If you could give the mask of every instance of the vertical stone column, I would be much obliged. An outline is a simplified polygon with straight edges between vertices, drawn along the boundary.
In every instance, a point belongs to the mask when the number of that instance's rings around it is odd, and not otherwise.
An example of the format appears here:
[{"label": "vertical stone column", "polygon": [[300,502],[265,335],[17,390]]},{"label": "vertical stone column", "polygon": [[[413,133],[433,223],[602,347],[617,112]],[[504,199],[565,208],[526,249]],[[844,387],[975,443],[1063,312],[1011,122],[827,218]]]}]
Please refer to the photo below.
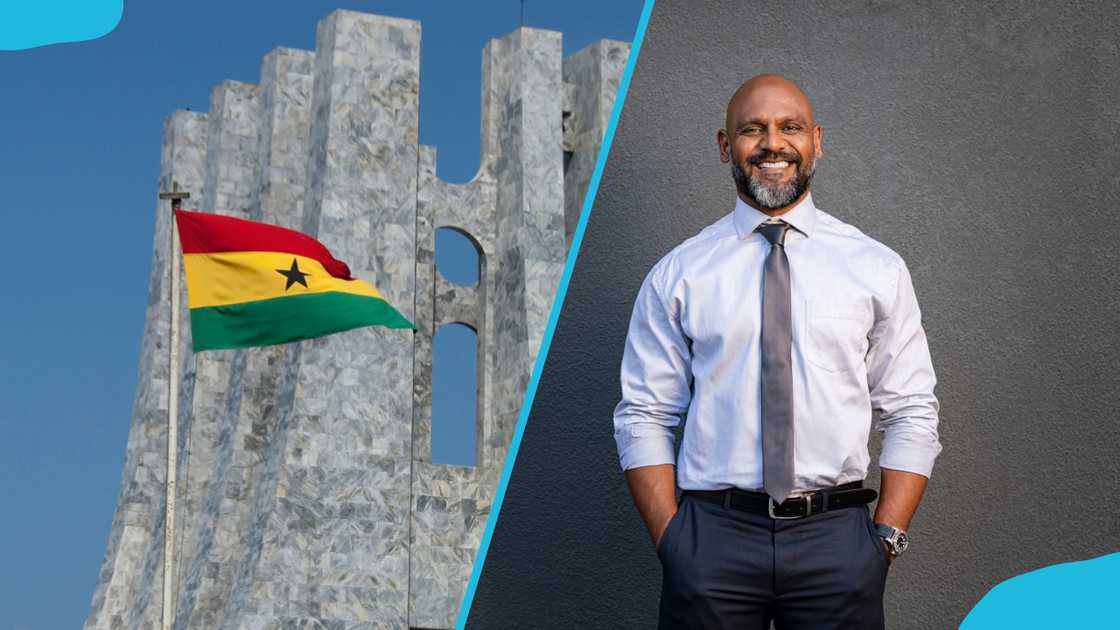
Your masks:
[{"label": "vertical stone column", "polygon": [[[139,618],[136,609],[143,584],[145,568],[154,550],[157,555],[162,551],[168,409],[170,305],[169,280],[169,235],[171,216],[169,201],[159,201],[156,210],[152,263],[137,385],[122,480],[109,541],[84,627],[91,630],[130,627],[130,620]],[[198,112],[176,111],[165,120],[162,140],[159,190],[170,190],[173,180],[193,195],[204,195],[204,167],[207,137],[207,115]],[[157,616],[160,612],[158,598],[154,607]]]},{"label": "vertical stone column", "polygon": [[[183,381],[180,393],[181,443],[179,453],[179,484],[175,592],[178,600],[195,556],[212,473],[221,464],[216,457],[221,422],[229,400],[229,386],[237,352],[232,350],[217,350],[195,355],[191,349],[190,323],[184,286],[181,328],[183,345],[181,352]],[[199,202],[185,205],[202,211],[247,218],[255,201],[258,164],[257,139],[260,107],[258,86],[232,81],[225,81],[215,86],[211,92],[205,176],[205,191]]]},{"label": "vertical stone column", "polygon": [[603,39],[598,41],[563,59],[563,78],[565,89],[564,124],[563,133],[566,244],[570,247],[597,159],[599,151],[612,111],[619,83],[626,64],[630,46],[624,42]]},{"label": "vertical stone column", "polygon": [[[247,558],[252,490],[259,478],[268,440],[282,438],[274,430],[280,385],[285,378],[286,354],[297,350],[297,346],[274,346],[233,352],[225,405],[216,438],[206,492],[201,494],[202,508],[197,517],[196,537],[190,546],[189,568],[180,590],[177,628],[220,628],[238,565]],[[314,55],[310,52],[279,47],[265,56],[262,66],[256,148],[260,166],[251,173],[257,177],[246,207],[250,219],[298,228],[302,221],[303,196],[310,114],[311,71]],[[238,142],[248,147],[248,136],[239,133]]]},{"label": "vertical stone column", "polygon": [[[206,190],[198,201],[185,206],[201,211],[246,218],[250,215],[257,169],[256,125],[259,118],[258,87],[247,83],[224,81],[211,90],[206,166]],[[183,345],[182,356],[183,381],[180,396],[181,435],[186,442],[180,446],[180,458],[189,458],[180,488],[187,495],[179,516],[185,520],[184,540],[194,540],[196,518],[207,491],[214,458],[219,420],[224,409],[231,365],[235,350],[217,350],[195,355],[191,347],[190,323],[184,286],[183,319],[181,323]]]},{"label": "vertical stone column", "polygon": [[[436,149],[421,145],[419,168],[416,266],[417,280],[417,327],[415,350],[416,361],[415,416],[413,431],[414,459],[421,462],[431,462],[431,347],[433,334],[442,325],[453,322],[465,323],[475,328],[479,342],[478,419],[487,416],[487,389],[484,380],[486,361],[482,350],[490,343],[486,333],[485,312],[454,306],[469,294],[472,303],[485,304],[487,292],[493,289],[493,267],[489,259],[495,251],[494,202],[496,193],[493,169],[495,158],[484,139],[480,169],[472,180],[463,184],[450,184],[436,176]],[[456,229],[467,235],[476,245],[480,265],[478,286],[461,287],[447,281],[435,268],[435,232],[441,228]],[[483,466],[485,462],[481,437],[477,441],[476,466]]]},{"label": "vertical stone column", "polygon": [[[408,543],[411,448],[413,344],[411,331],[363,328],[303,343],[290,411],[281,425],[287,435],[273,497],[250,571],[239,574],[223,627],[252,627],[316,622],[329,627],[360,623],[385,627],[407,626]],[[414,319],[419,59],[420,28],[417,22],[337,10],[319,23],[312,95],[310,150],[303,231],[317,236],[337,257],[347,262],[355,276],[371,281],[409,320]]]},{"label": "vertical stone column", "polygon": [[414,368],[412,440],[412,454],[413,466],[431,461],[432,346],[436,327],[434,319],[436,270],[435,263],[435,220],[436,204],[431,202],[435,185],[439,180],[436,174],[436,151],[434,147],[420,145],[418,165],[418,186],[415,263],[416,284],[415,315],[413,322],[417,327],[413,342]]},{"label": "vertical stone column", "polygon": [[244,218],[252,214],[251,206],[255,200],[260,164],[258,149],[258,141],[260,118],[260,89],[257,85],[227,80],[220,83],[212,89],[210,101],[210,119],[206,177],[208,186],[200,210]]},{"label": "vertical stone column", "polygon": [[258,142],[261,164],[258,174],[256,214],[251,218],[298,230],[302,228],[310,133],[311,96],[313,85],[314,52],[289,48],[275,48],[263,58],[261,77],[262,121]]},{"label": "vertical stone column", "polygon": [[[485,349],[493,342],[487,335],[485,304],[495,276],[488,256],[495,252],[493,154],[484,140],[480,170],[470,182],[460,185],[446,183],[436,176],[436,151],[430,147],[421,147],[417,234],[417,332],[415,336],[415,386],[413,436],[413,485],[410,550],[410,627],[445,628],[453,627],[490,504],[491,492],[482,481],[493,467],[486,462],[480,431],[476,431],[476,461],[474,466],[440,464],[431,462],[431,385],[432,335],[443,325],[458,322],[472,326],[478,334],[478,388],[475,414],[478,429],[484,425],[487,395]],[[452,284],[434,268],[434,231],[444,227],[460,230],[471,238],[479,249],[480,269],[478,286],[468,287]]]},{"label": "vertical stone column", "polygon": [[566,256],[564,232],[564,191],[562,167],[562,118],[561,33],[521,27],[501,40],[491,40],[487,50],[491,57],[489,72],[500,124],[486,130],[495,134],[498,156],[496,167],[497,278],[492,305],[495,344],[492,350],[494,405],[487,438],[488,461],[503,462],[549,314]]}]

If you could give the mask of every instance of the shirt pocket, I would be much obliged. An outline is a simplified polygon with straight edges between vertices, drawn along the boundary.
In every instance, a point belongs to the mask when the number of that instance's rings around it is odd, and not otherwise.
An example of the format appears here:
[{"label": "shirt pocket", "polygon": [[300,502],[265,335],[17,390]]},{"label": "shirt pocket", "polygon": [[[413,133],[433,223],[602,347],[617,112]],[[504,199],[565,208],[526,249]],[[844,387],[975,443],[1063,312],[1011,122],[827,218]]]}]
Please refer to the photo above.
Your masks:
[{"label": "shirt pocket", "polygon": [[864,301],[846,300],[807,300],[804,336],[804,356],[812,364],[827,371],[834,372],[853,371],[863,366],[868,347],[868,334],[871,323],[870,307]]}]

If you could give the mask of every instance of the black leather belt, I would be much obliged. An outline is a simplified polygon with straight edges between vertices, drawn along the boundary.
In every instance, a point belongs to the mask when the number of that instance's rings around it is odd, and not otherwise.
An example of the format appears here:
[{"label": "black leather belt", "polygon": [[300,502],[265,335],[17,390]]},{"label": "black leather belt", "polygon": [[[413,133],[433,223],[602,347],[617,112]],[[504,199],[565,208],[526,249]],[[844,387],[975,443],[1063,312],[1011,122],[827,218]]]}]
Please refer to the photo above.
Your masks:
[{"label": "black leather belt", "polygon": [[721,504],[727,508],[758,514],[781,520],[802,518],[826,511],[863,505],[875,500],[879,494],[874,490],[863,488],[862,480],[808,493],[800,496],[790,497],[780,504],[775,504],[769,495],[761,492],[747,491],[734,488],[723,490],[706,491],[700,490],[683,490],[681,496],[689,496],[706,501]]}]

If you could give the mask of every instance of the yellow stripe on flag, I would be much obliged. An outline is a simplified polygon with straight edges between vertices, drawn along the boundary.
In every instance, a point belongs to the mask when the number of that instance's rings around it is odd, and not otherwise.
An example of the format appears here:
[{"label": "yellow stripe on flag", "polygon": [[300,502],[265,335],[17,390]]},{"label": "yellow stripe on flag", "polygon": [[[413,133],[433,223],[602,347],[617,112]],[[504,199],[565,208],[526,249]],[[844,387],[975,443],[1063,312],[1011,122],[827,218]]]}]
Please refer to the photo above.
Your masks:
[{"label": "yellow stripe on flag", "polygon": [[345,280],[331,276],[317,260],[284,252],[243,252],[193,253],[184,255],[189,305],[191,309],[241,303],[299,295],[329,292],[339,292],[384,299],[374,287],[362,280]]}]

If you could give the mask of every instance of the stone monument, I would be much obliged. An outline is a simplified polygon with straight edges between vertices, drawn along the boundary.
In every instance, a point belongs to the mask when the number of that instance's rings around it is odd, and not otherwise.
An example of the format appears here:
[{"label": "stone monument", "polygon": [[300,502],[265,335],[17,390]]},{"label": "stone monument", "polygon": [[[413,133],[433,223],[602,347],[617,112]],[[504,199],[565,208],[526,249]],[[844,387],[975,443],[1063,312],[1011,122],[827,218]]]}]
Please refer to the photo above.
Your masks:
[{"label": "stone monument", "polygon": [[[629,49],[628,44],[603,39],[563,59],[560,33],[524,27],[488,43],[482,54],[481,164],[472,181],[456,186],[436,177],[436,150],[419,144],[420,23],[408,20],[337,10],[318,23],[315,52],[278,48],[265,55],[259,85],[225,81],[212,88],[209,112],[175,111],[164,123],[159,190],[176,183],[193,195],[186,207],[283,225],[315,236],[419,327],[417,331],[366,328],[285,346],[192,353],[184,308],[176,533],[175,628],[447,628],[453,625],[474,559]],[[112,530],[85,629],[156,628],[160,625],[169,360],[169,206],[158,203],[148,301],[131,429]],[[475,466],[446,465],[431,462],[432,338],[441,325],[463,323],[477,332],[478,376]],[[434,267],[435,231],[447,227],[468,236],[480,254],[479,282],[473,288],[450,283]]]}]

